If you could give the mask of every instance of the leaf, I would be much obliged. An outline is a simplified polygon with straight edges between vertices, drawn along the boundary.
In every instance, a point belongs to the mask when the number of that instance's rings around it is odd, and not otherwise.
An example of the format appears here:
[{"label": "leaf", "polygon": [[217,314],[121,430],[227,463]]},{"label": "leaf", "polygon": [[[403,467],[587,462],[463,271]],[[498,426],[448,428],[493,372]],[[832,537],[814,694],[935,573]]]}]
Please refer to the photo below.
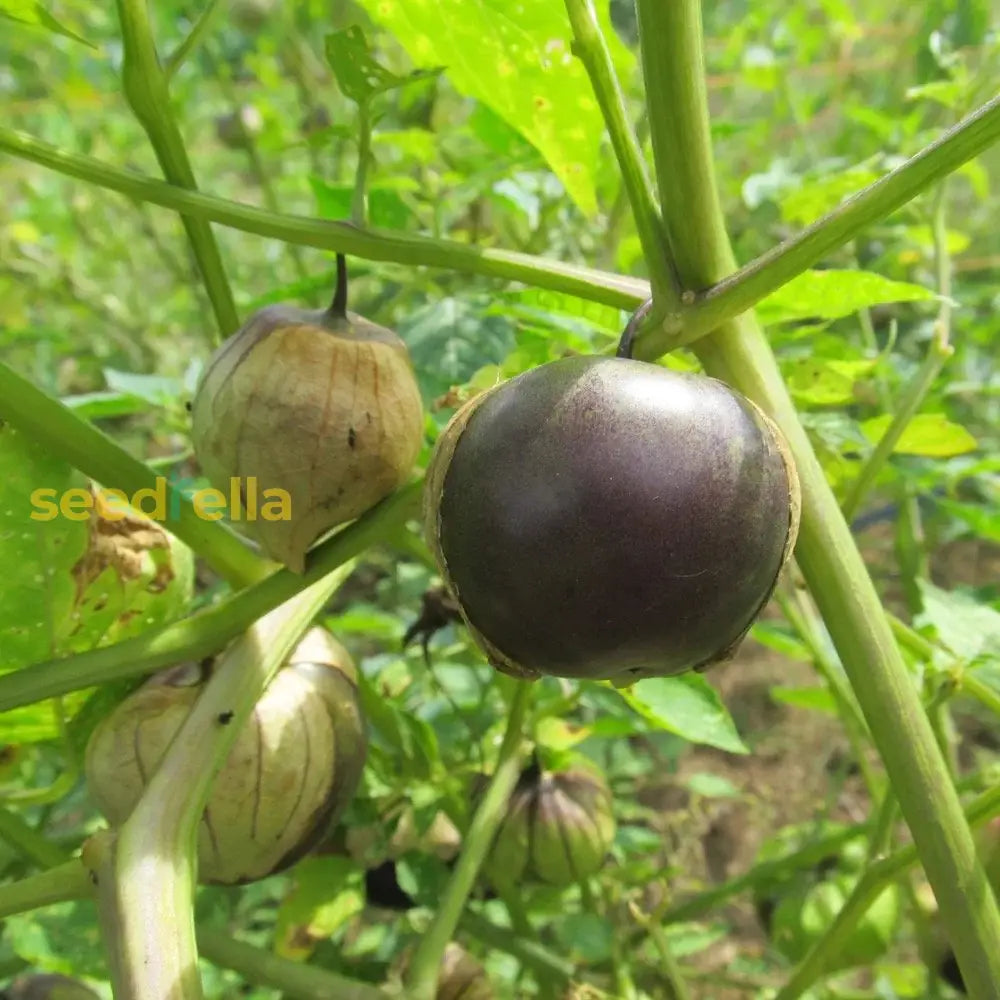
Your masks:
[{"label": "leaf", "polygon": [[91,899],[51,905],[42,910],[6,917],[4,921],[4,940],[19,957],[38,970],[69,975],[83,975],[105,980],[107,973],[107,961],[102,945],[95,903]]},{"label": "leaf", "polygon": [[806,319],[836,319],[878,304],[934,299],[934,294],[928,289],[911,283],[892,280],[868,271],[828,269],[806,271],[790,281],[760,303],[757,308],[761,322],[770,325]]},{"label": "leaf", "polygon": [[818,406],[837,405],[853,402],[855,398],[855,385],[861,376],[870,373],[877,362],[873,359],[849,360],[822,360],[816,357],[798,359],[783,366],[788,388],[797,402]]},{"label": "leaf", "polygon": [[37,0],[0,0],[0,17],[19,23],[40,27],[52,33],[66,37],[83,44],[92,49],[96,49],[96,46],[59,21]]},{"label": "leaf", "polygon": [[157,406],[167,406],[174,405],[187,394],[182,379],[166,376],[126,372],[106,367],[103,372],[109,391],[132,396]]},{"label": "leaf", "polygon": [[0,607],[0,672],[9,671],[29,663],[50,658],[57,653],[57,639],[53,625],[69,623],[76,593],[72,570],[86,550],[89,536],[86,513],[81,520],[71,520],[61,515],[58,504],[69,488],[82,488],[86,481],[64,462],[43,451],[8,424],[0,428],[0,564],[6,573],[4,599]]},{"label": "leaf", "polygon": [[[930,457],[949,457],[964,454],[977,449],[978,444],[975,438],[961,425],[950,422],[944,413],[917,414],[906,426],[894,449],[894,453]],[[887,414],[863,422],[860,429],[874,445],[880,440],[890,425],[892,417]]]},{"label": "leaf", "polygon": [[294,886],[278,908],[275,926],[275,952],[287,958],[302,961],[310,956],[317,942],[326,939],[338,931],[344,924],[363,911],[365,906],[364,869],[349,857],[325,855],[303,859],[293,870]]},{"label": "leaf", "polygon": [[582,64],[572,56],[570,47],[571,31],[564,5],[546,0],[523,0],[515,5],[506,0],[413,0],[403,3],[381,0],[360,0],[361,6],[393,33],[415,63],[445,63],[448,77],[460,92],[483,102],[538,148],[579,208],[588,216],[596,213],[595,173],[604,125]]},{"label": "leaf", "polygon": [[375,96],[417,81],[433,78],[443,72],[443,67],[416,70],[405,76],[394,74],[382,66],[372,55],[362,29],[356,25],[327,35],[325,41],[326,57],[341,90],[346,97],[360,105],[368,102]]},{"label": "leaf", "polygon": [[975,534],[1000,545],[1000,511],[991,507],[962,503],[942,498],[937,500],[937,504],[942,510],[963,521],[970,526]]},{"label": "leaf", "polygon": [[833,716],[837,716],[838,712],[836,704],[830,692],[827,688],[815,686],[807,687],[793,687],[775,686],[770,689],[770,696],[774,701],[792,706],[814,711]]},{"label": "leaf", "polygon": [[702,743],[735,753],[748,753],[747,748],[741,740],[730,715],[714,689],[705,679],[693,672],[676,677],[644,679],[627,689],[623,689],[618,693],[650,723],[695,743]]},{"label": "leaf", "polygon": [[615,933],[610,921],[597,913],[584,912],[566,914],[553,921],[552,930],[564,951],[584,962],[593,963],[604,961],[610,957]]},{"label": "leaf", "polygon": [[685,782],[688,788],[693,792],[701,796],[709,798],[738,798],[741,794],[739,789],[734,784],[724,777],[707,772],[698,772],[690,775]]},{"label": "leaf", "polygon": [[931,626],[942,643],[964,660],[972,660],[983,654],[1000,654],[1000,612],[970,596],[957,591],[943,590],[924,580],[919,580],[923,609],[916,619],[917,626]]},{"label": "leaf", "polygon": [[[379,187],[371,187],[368,191],[368,214],[373,225],[395,229],[404,229],[411,220],[412,213],[409,207],[397,191],[391,188]],[[317,204],[317,214],[323,218],[345,220],[350,218],[354,188],[349,185],[333,185],[312,175],[309,179]]]},{"label": "leaf", "polygon": [[88,420],[131,415],[148,411],[152,408],[149,401],[127,392],[105,391],[73,395],[62,398],[62,402],[79,416]]}]

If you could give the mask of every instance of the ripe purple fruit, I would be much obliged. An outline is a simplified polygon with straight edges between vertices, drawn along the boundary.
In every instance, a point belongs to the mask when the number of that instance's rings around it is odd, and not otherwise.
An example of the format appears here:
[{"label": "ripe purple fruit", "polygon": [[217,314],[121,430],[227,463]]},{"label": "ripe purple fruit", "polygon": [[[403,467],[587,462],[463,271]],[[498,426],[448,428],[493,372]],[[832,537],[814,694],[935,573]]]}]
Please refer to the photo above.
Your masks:
[{"label": "ripe purple fruit", "polygon": [[475,638],[496,668],[524,679],[545,675],[611,680],[620,683],[703,668],[731,655],[766,602],[795,540],[800,496],[795,470],[780,431],[759,408],[718,380],[622,358],[573,357],[543,365],[475,397],[457,413],[439,439],[430,463],[425,504],[425,531],[440,570]]}]

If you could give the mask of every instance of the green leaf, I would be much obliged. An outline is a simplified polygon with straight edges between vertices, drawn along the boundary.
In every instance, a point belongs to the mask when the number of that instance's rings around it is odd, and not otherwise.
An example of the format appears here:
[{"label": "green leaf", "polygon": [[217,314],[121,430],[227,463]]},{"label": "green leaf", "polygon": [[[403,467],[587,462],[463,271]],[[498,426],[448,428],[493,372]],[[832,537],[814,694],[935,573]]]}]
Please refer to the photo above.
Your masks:
[{"label": "green leaf", "polygon": [[911,283],[892,280],[868,271],[828,269],[807,271],[788,282],[777,291],[763,300],[757,307],[759,317],[766,326],[806,319],[836,319],[878,304],[933,299],[935,295],[928,289]]},{"label": "green leaf", "polygon": [[1000,612],[970,596],[957,591],[946,591],[922,579],[919,583],[922,598],[923,610],[916,620],[918,626],[931,626],[940,641],[962,659],[971,660],[983,654],[1000,653]]},{"label": "green leaf", "polygon": [[798,359],[783,366],[788,387],[796,402],[817,406],[841,405],[855,401],[855,385],[862,375],[869,374],[877,362],[873,359],[853,360],[823,360],[811,357]]},{"label": "green leaf", "polygon": [[938,506],[944,511],[965,522],[973,531],[976,535],[1000,545],[1000,510],[989,507],[958,502],[942,498],[937,501]]},{"label": "green leaf", "polygon": [[638,713],[655,726],[676,734],[692,742],[710,745],[734,753],[748,753],[747,749],[738,734],[732,719],[717,693],[699,674],[690,673],[675,677],[644,679],[627,689],[618,692]]},{"label": "green leaf", "polygon": [[52,33],[66,37],[83,44],[93,49],[97,49],[94,45],[58,20],[40,3],[35,0],[0,0],[0,17],[19,23],[40,27]]},{"label": "green leaf", "polygon": [[693,792],[706,798],[737,798],[741,795],[739,788],[726,778],[707,772],[698,772],[690,775],[685,782],[688,788]]},{"label": "green leaf", "polygon": [[605,961],[610,957],[614,938],[614,929],[607,919],[596,913],[583,912],[567,914],[553,921],[552,930],[565,951],[585,962],[591,963]]},{"label": "green leaf", "polygon": [[5,580],[4,599],[0,606],[0,673],[56,655],[58,644],[56,628],[70,622],[77,594],[72,571],[87,549],[89,533],[87,519],[71,520],[61,515],[57,504],[69,488],[82,488],[86,481],[67,464],[43,451],[9,425],[0,427],[0,566],[4,566]]},{"label": "green leaf", "polygon": [[590,216],[596,212],[595,173],[604,124],[583,67],[570,53],[571,28],[563,4],[546,0],[523,0],[515,6],[505,0],[415,0],[405,3],[390,3],[383,0],[359,0],[363,9],[390,30],[416,63],[445,63],[448,77],[459,91],[478,100],[496,112],[540,151],[581,210]]},{"label": "green leaf", "polygon": [[316,943],[329,937],[365,909],[364,869],[349,857],[326,855],[304,859],[293,869],[294,887],[278,908],[274,932],[276,953],[300,961],[310,955]]},{"label": "green leaf", "polygon": [[795,687],[775,686],[770,689],[770,695],[774,701],[792,706],[820,712],[835,717],[838,713],[836,704],[830,692],[827,688],[815,686],[807,687]]},{"label": "green leaf", "polygon": [[[894,449],[894,453],[930,457],[950,457],[974,451],[978,446],[976,439],[962,426],[949,421],[943,413],[917,414],[906,426]],[[861,430],[874,445],[880,440],[891,423],[892,415],[883,415],[861,423]]]},{"label": "green leaf", "polygon": [[[372,224],[385,228],[398,229],[406,228],[413,216],[409,207],[397,191],[391,188],[373,187],[368,190],[368,200],[369,216]],[[343,220],[350,219],[354,187],[348,185],[332,185],[317,177],[312,176],[308,179],[317,202],[317,214],[324,218]]]},{"label": "green leaf", "polygon": [[42,910],[6,917],[4,923],[4,939],[17,955],[30,965],[41,971],[105,979],[107,975],[107,961],[102,945],[95,903],[91,899],[51,905]]},{"label": "green leaf", "polygon": [[127,372],[105,367],[104,376],[109,390],[116,393],[133,396],[155,406],[167,406],[174,405],[185,396],[186,392],[183,381],[178,378],[159,375]]},{"label": "green leaf", "polygon": [[375,96],[420,80],[425,80],[441,74],[443,67],[416,70],[405,76],[394,74],[382,66],[372,55],[362,29],[356,25],[327,35],[325,42],[326,57],[341,90],[346,97],[358,104],[366,103]]}]

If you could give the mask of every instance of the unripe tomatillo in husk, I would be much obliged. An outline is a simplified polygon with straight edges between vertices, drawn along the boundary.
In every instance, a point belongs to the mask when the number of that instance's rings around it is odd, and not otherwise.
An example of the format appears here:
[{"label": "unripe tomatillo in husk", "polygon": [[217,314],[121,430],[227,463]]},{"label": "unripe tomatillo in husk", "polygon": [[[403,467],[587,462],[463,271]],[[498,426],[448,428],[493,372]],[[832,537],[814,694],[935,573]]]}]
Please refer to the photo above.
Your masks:
[{"label": "unripe tomatillo in husk", "polygon": [[494,1000],[495,995],[482,965],[467,951],[460,945],[454,942],[449,942],[445,949],[440,969],[435,1000]]},{"label": "unripe tomatillo in husk", "polygon": [[524,770],[510,799],[506,815],[497,833],[486,867],[487,876],[515,882],[526,876],[558,886],[564,886],[595,874],[601,867],[614,838],[615,826],[611,794],[602,776],[592,767],[575,766],[560,772],[544,772],[536,762]]},{"label": "unripe tomatillo in husk", "polygon": [[346,267],[338,255],[338,288],[330,309],[311,311],[287,305],[268,306],[255,314],[215,352],[207,364],[192,404],[192,441],[205,477],[228,498],[236,491],[240,509],[233,519],[262,545],[267,554],[297,572],[303,571],[305,551],[327,530],[359,516],[409,479],[422,442],[423,418],[421,398],[404,342],[393,332],[346,310]]},{"label": "unripe tomatillo in husk", "polygon": [[[261,696],[215,779],[198,831],[199,879],[204,882],[231,884],[252,881],[284,869],[319,844],[354,795],[365,760],[366,736],[356,686],[356,671],[348,653],[328,634],[316,628],[307,634]],[[199,666],[184,665],[158,674],[120,703],[94,730],[86,747],[85,768],[88,784],[97,805],[112,825],[123,824],[201,691],[205,679]]]},{"label": "unripe tomatillo in husk", "polygon": [[440,436],[431,459],[425,496],[425,530],[438,566],[477,642],[499,670],[524,678],[548,675],[611,680],[620,683],[703,668],[731,655],[766,602],[792,546],[798,526],[799,495],[797,475],[779,430],[758,407],[719,381],[621,357],[570,357],[539,366],[466,402]]}]

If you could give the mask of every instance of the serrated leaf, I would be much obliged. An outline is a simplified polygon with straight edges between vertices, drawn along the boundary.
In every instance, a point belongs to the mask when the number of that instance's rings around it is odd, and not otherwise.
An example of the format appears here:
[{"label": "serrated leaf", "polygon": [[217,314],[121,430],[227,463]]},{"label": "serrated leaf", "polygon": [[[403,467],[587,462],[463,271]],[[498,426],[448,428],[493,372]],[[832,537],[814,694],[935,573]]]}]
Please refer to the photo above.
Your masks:
[{"label": "serrated leaf", "polygon": [[939,640],[962,659],[971,660],[983,654],[1000,652],[1000,612],[966,594],[941,589],[922,579],[919,583],[923,608],[915,622],[920,626],[930,625],[934,629]]},{"label": "serrated leaf", "polygon": [[[894,448],[894,453],[930,457],[950,457],[974,451],[978,446],[976,439],[963,427],[948,420],[944,413],[917,414],[908,424]],[[883,415],[861,423],[861,431],[875,445],[888,429],[892,419],[891,415]]]},{"label": "serrated leaf", "polygon": [[808,319],[836,319],[879,304],[934,299],[934,294],[929,289],[911,283],[892,280],[873,272],[854,270],[809,270],[799,275],[762,301],[757,308],[761,322],[770,325]]},{"label": "serrated leaf", "polygon": [[275,927],[275,951],[284,957],[300,961],[309,957],[318,941],[328,938],[354,917],[363,911],[365,906],[364,869],[349,857],[326,855],[304,859],[293,870],[294,886],[278,908]]},{"label": "serrated leaf", "polygon": [[593,215],[597,207],[594,176],[604,125],[582,64],[570,54],[571,28],[563,5],[545,0],[523,0],[515,6],[504,0],[412,0],[406,3],[392,3],[381,0],[360,0],[362,8],[393,33],[416,64],[444,63],[448,77],[459,91],[478,100],[496,112],[540,151],[583,213]]},{"label": "serrated leaf", "polygon": [[695,743],[702,743],[735,753],[748,753],[747,748],[741,740],[730,715],[717,693],[705,679],[693,672],[675,677],[643,679],[629,688],[620,690],[619,694],[650,723]]},{"label": "serrated leaf", "polygon": [[397,75],[382,66],[372,55],[362,29],[355,25],[342,30],[328,34],[325,40],[326,57],[341,90],[347,98],[359,104],[367,103],[372,97],[420,80],[425,80],[441,74],[443,67],[416,70],[404,76]]}]

